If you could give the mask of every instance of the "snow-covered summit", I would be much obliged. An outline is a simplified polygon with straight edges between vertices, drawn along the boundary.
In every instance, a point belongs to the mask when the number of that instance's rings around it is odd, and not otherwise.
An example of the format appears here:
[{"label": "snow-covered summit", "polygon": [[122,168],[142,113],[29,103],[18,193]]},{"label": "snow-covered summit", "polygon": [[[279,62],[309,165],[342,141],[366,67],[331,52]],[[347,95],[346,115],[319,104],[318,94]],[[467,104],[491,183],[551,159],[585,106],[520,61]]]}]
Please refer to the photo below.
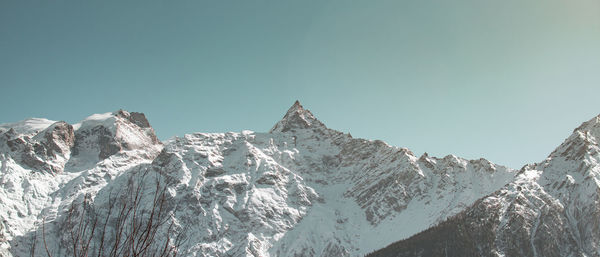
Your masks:
[{"label": "snow-covered summit", "polygon": [[585,122],[584,122],[567,138],[542,162],[526,166],[525,169],[532,169],[544,171],[540,178],[540,184],[553,184],[565,180],[573,180],[579,183],[592,178],[600,186],[600,116],[597,116]]},{"label": "snow-covered summit", "polygon": [[325,128],[325,125],[317,119],[315,117],[309,110],[303,108],[299,101],[295,101],[295,102],[289,109],[284,116],[283,119],[274,125],[270,132],[285,132],[296,129],[321,128]]},{"label": "snow-covered summit", "polygon": [[594,134],[596,136],[600,136],[600,115],[598,115],[587,121],[582,123],[579,127],[578,127],[573,131],[580,131],[582,132],[587,131]]},{"label": "snow-covered summit", "polygon": [[573,132],[558,148],[549,155],[549,159],[563,158],[568,159],[576,159],[581,160],[587,155],[598,152],[598,139],[600,139],[600,115],[599,115],[583,123],[573,131]]},{"label": "snow-covered summit", "polygon": [[2,153],[11,155],[14,160],[36,170],[44,170],[53,172],[62,171],[69,160],[73,164],[80,162],[97,162],[122,151],[135,151],[146,152],[151,149],[155,156],[160,151],[161,145],[144,114],[120,110],[115,112],[91,115],[77,124],[71,125],[63,121],[58,122],[40,118],[33,118],[13,123],[0,124],[0,149],[4,149]]},{"label": "snow-covered summit", "polygon": [[154,152],[158,151],[157,145],[161,144],[143,113],[131,112],[120,110],[113,113],[95,114],[88,117],[79,123],[74,125],[76,141],[73,154],[76,156],[82,155],[87,156],[96,156],[101,160],[106,158],[121,151],[148,149],[155,149]]},{"label": "snow-covered summit", "polygon": [[56,121],[49,120],[44,118],[30,118],[17,122],[0,124],[0,133],[5,132],[11,129],[13,129],[16,134],[21,134],[30,135],[35,134],[45,129],[49,126],[56,122]]}]

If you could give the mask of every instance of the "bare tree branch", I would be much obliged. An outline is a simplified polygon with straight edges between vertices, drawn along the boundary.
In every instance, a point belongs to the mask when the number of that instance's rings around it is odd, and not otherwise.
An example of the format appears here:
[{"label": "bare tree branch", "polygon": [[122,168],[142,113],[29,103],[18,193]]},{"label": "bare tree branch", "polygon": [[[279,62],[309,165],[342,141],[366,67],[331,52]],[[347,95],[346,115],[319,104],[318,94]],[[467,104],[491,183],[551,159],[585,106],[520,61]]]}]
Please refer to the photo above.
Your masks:
[{"label": "bare tree branch", "polygon": [[[175,229],[176,223],[172,220],[167,224],[171,218],[167,209],[167,187],[163,183],[158,174],[155,178],[152,196],[145,197],[145,182],[148,169],[135,180],[133,176],[129,178],[125,191],[115,194],[109,193],[108,206],[105,216],[100,216],[103,212],[92,204],[87,205],[89,198],[85,197],[80,207],[74,201],[68,210],[65,225],[69,230],[69,245],[73,248],[66,251],[74,257],[103,256],[116,257],[133,257],[144,256],[175,257],[185,237]],[[51,257],[46,240],[45,225],[42,232],[47,255]],[[165,234],[164,241],[157,240],[162,227]],[[143,203],[150,203],[152,206],[145,207]]]},{"label": "bare tree branch", "polygon": [[45,218],[44,216],[42,223],[42,229],[43,239],[45,250],[46,252],[48,257],[52,257],[48,248],[45,236]]}]

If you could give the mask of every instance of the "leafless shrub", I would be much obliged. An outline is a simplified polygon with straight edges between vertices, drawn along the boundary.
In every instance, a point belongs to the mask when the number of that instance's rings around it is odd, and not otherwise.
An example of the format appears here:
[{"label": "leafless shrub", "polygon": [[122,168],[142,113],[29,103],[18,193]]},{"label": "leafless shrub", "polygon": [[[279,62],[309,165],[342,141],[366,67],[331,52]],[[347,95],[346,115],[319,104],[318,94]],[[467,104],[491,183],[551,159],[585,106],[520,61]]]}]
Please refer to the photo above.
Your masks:
[{"label": "leafless shrub", "polygon": [[[131,177],[125,190],[114,195],[110,192],[106,214],[102,215],[103,211],[86,202],[91,201],[87,196],[83,203],[79,205],[72,203],[67,213],[66,222],[63,226],[68,227],[67,235],[69,246],[68,256],[77,257],[139,257],[143,256],[158,257],[175,257],[179,248],[184,241],[184,233],[176,229],[175,224],[166,208],[167,200],[166,187],[158,177],[154,180],[155,184],[153,197],[143,195],[147,171],[135,181]],[[46,229],[44,224],[42,230],[44,247],[48,257],[52,257],[46,241]],[[165,238],[157,238],[162,227]],[[143,208],[143,203],[149,203],[150,208]]]}]

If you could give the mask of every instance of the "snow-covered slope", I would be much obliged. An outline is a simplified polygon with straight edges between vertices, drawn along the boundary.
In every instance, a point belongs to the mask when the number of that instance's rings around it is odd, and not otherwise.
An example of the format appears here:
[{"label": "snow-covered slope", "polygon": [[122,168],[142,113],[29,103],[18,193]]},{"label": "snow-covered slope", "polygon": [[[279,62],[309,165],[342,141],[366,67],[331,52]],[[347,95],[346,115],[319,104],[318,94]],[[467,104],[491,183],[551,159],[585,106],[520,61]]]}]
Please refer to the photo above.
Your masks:
[{"label": "snow-covered slope", "polygon": [[[4,129],[0,136],[0,254],[9,256],[9,250],[16,256],[29,255],[29,245],[44,219],[52,220],[61,214],[61,210],[70,205],[72,201],[88,193],[95,193],[129,168],[145,163],[150,163],[163,147],[150,127],[139,127],[131,118],[141,116],[144,121],[143,114],[130,113],[121,111],[104,115],[102,119],[92,116],[97,123],[90,126],[73,126],[61,121],[29,122],[31,121],[0,125]],[[116,151],[112,151],[115,146],[123,146]],[[81,123],[87,125],[90,117]],[[99,154],[108,148],[104,155]]]},{"label": "snow-covered slope", "polygon": [[[459,215],[407,240],[396,243],[371,255],[372,256],[429,256],[445,253],[452,256],[600,256],[600,149],[598,143],[600,136],[600,115],[584,123],[542,162],[523,167],[514,181],[490,195],[483,198]],[[456,233],[452,236],[442,236],[447,235],[452,231]]]},{"label": "snow-covered slope", "polygon": [[[353,138],[349,135],[328,128],[311,113],[296,102],[268,133],[245,131],[237,133],[197,133],[175,138],[161,144],[143,115],[124,111],[92,116],[76,125],[61,124],[63,133],[32,137],[9,131],[10,125],[4,125],[2,157],[0,211],[3,222],[0,236],[4,249],[16,256],[28,254],[34,241],[37,254],[45,251],[41,238],[46,238],[50,249],[57,256],[69,252],[68,224],[66,217],[73,205],[83,212],[102,216],[114,202],[111,197],[119,190],[149,178],[156,178],[166,186],[167,210],[172,227],[160,230],[165,236],[155,240],[168,240],[168,229],[176,230],[186,238],[178,248],[179,256],[360,256],[398,240],[406,238],[464,210],[478,199],[499,189],[514,179],[515,171],[483,159],[467,160],[451,155],[441,158],[425,155],[417,157],[408,149],[390,146],[383,142]],[[21,157],[26,150],[11,150],[7,142],[19,137],[29,144],[42,144],[42,138],[59,138],[56,157],[46,154],[39,157],[42,162],[52,164],[54,168],[30,165]],[[144,183],[142,195],[153,195],[157,189]],[[144,204],[141,209],[150,210],[152,205]]]}]

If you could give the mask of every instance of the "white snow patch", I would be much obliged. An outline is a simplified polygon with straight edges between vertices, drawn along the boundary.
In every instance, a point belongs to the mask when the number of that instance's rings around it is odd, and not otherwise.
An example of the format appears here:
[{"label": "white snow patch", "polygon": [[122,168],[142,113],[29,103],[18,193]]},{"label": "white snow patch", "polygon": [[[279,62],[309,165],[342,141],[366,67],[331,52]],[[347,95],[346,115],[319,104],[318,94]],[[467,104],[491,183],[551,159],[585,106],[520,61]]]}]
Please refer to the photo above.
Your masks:
[{"label": "white snow patch", "polygon": [[24,120],[17,122],[0,124],[0,132],[8,130],[12,128],[18,134],[36,134],[43,130],[47,128],[51,125],[57,121],[50,120],[43,118],[32,118]]}]

